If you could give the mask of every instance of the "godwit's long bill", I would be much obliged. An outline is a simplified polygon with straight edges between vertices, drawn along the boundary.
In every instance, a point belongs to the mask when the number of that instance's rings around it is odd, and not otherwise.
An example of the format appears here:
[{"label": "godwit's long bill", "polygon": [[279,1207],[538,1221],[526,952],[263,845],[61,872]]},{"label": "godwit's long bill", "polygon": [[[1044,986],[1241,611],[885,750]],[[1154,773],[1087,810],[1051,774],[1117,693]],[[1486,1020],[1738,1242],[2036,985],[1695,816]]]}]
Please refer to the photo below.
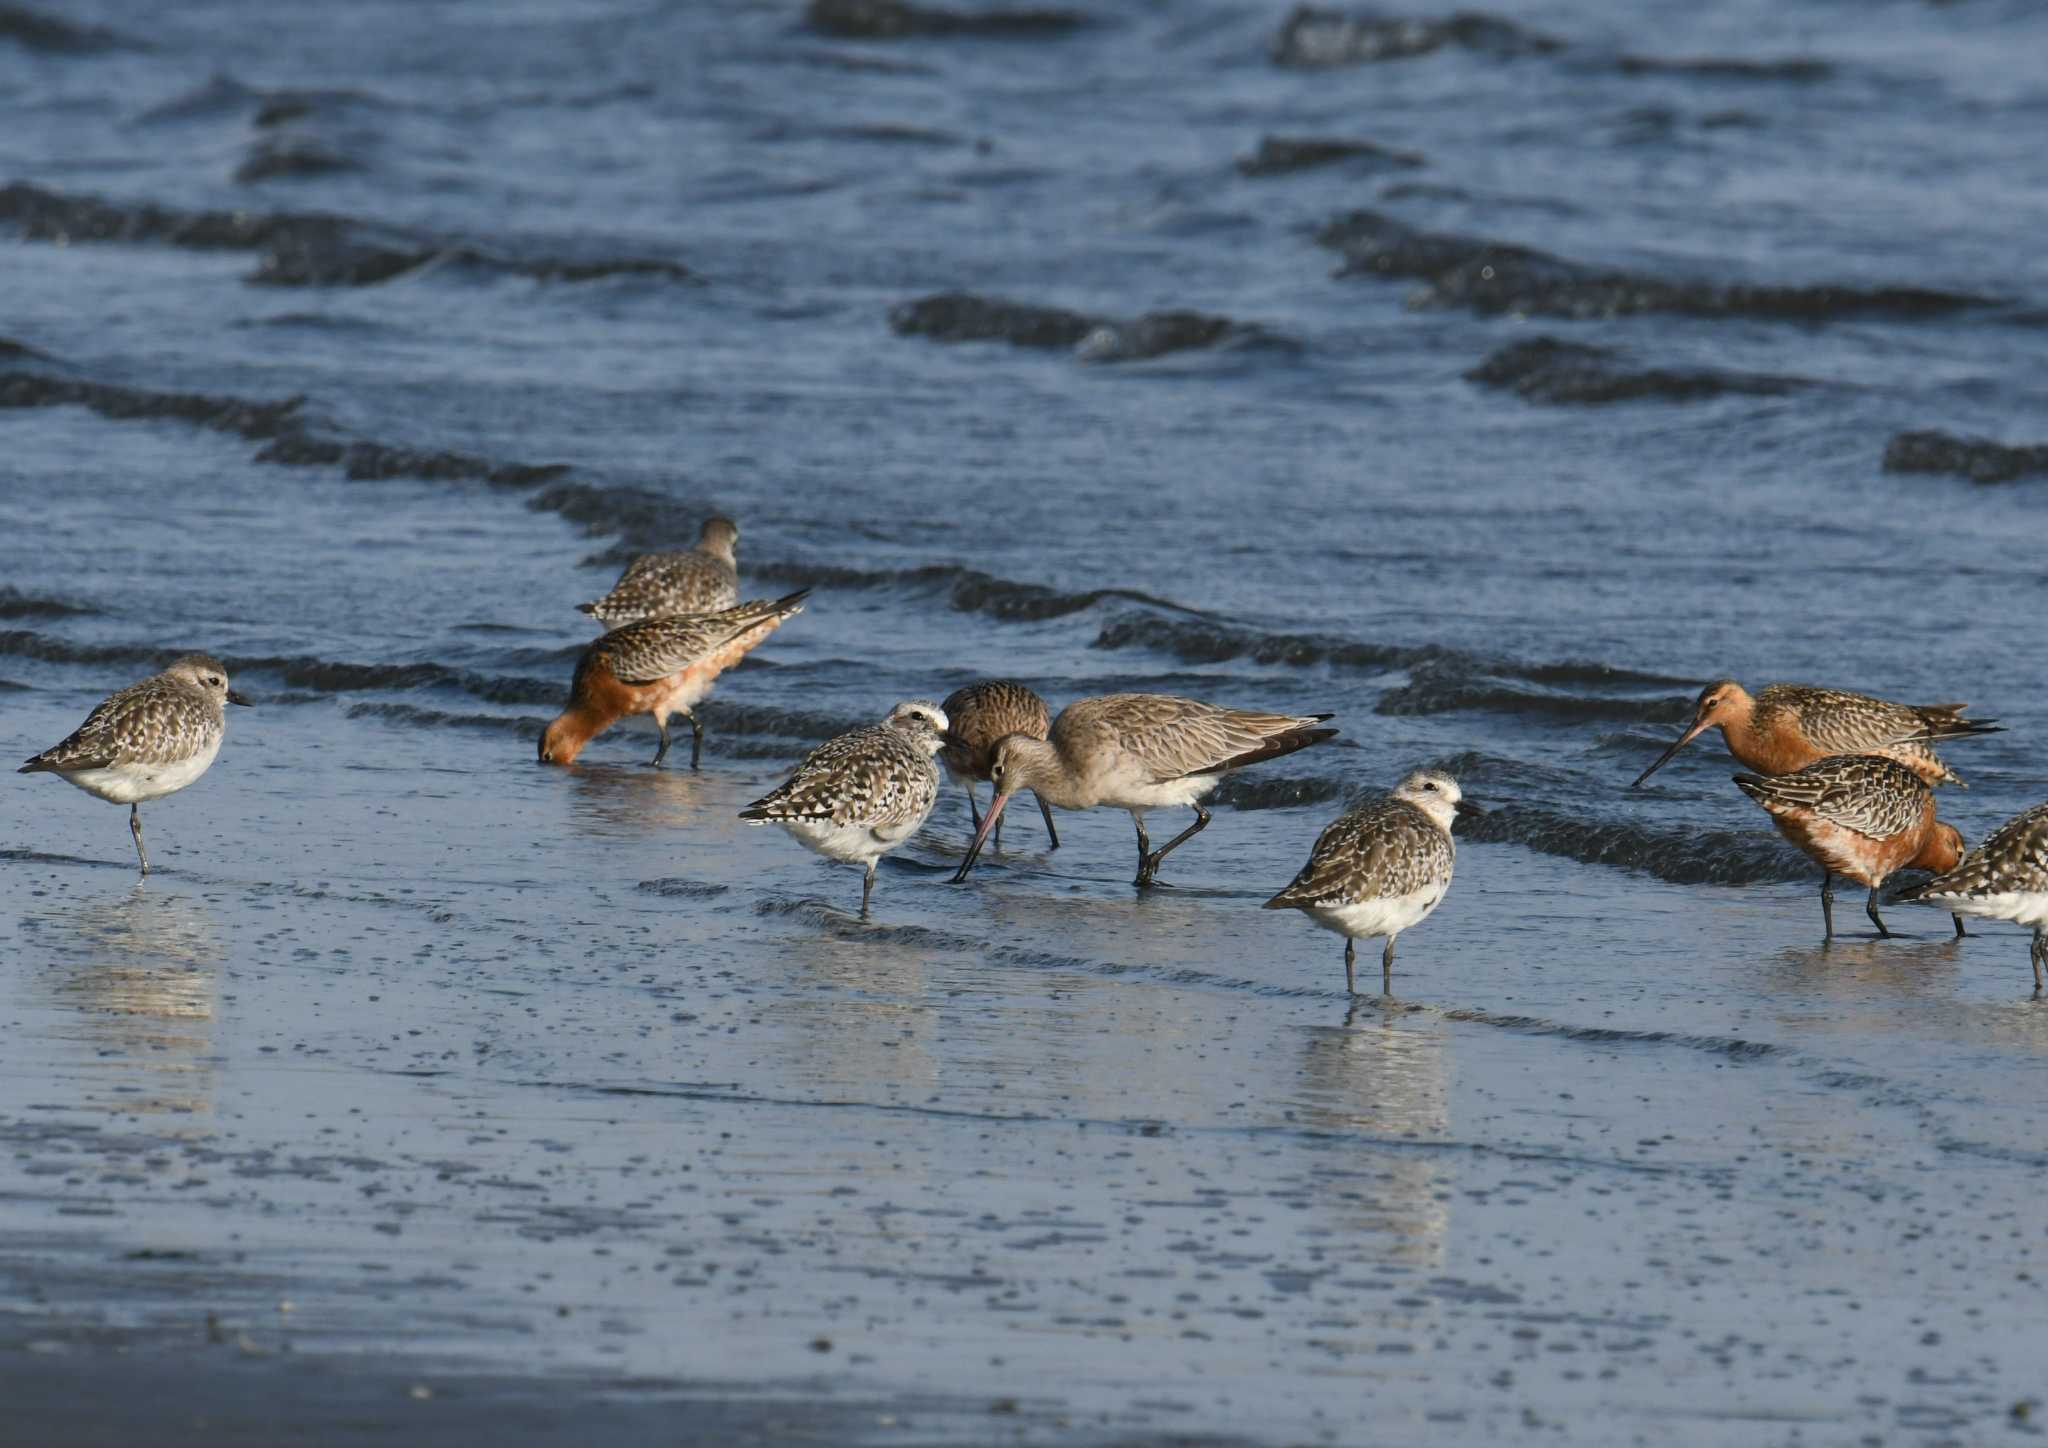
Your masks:
[{"label": "godwit's long bill", "polygon": [[[1152,885],[1162,859],[1209,824],[1211,816],[1199,803],[1230,771],[1289,754],[1332,737],[1339,731],[1315,727],[1332,715],[1293,716],[1231,709],[1182,697],[1131,693],[1084,699],[1067,706],[1054,722],[1046,740],[1015,733],[998,743],[989,774],[996,794],[953,881],[964,881],[1011,797],[1027,788],[1053,807],[1078,810],[1104,805],[1128,810],[1135,821],[1139,858],[1136,886]],[[1149,809],[1192,805],[1196,821],[1154,852],[1143,819]]]},{"label": "godwit's long bill", "polygon": [[1954,868],[1930,881],[1901,891],[1896,898],[1900,902],[1933,904],[1964,914],[2015,922],[2034,931],[2030,951],[2037,996],[2044,991],[2044,966],[2048,966],[2048,802],[2033,807],[2007,821]]},{"label": "godwit's long bill", "polygon": [[[1026,685],[1013,680],[987,680],[968,685],[951,693],[940,705],[948,719],[951,741],[938,756],[948,775],[963,786],[968,797],[973,828],[978,830],[982,820],[975,792],[976,782],[989,780],[996,744],[1013,733],[1044,739],[1050,731],[1050,715],[1044,700]],[[1050,850],[1060,847],[1050,808],[1040,796],[1037,801],[1048,832]],[[1000,823],[993,838],[998,851],[1002,848]]]},{"label": "godwit's long bill", "polygon": [[1934,742],[1975,737],[2002,729],[1995,721],[1961,718],[1965,704],[1912,706],[1845,691],[1785,683],[1770,684],[1753,696],[1731,678],[1709,683],[1697,698],[1693,719],[1681,735],[1630,786],[1638,787],[1674,757],[1680,749],[1709,728],[1719,727],[1731,756],[1750,770],[1767,775],[1786,774],[1826,757],[1855,754],[1879,754],[1903,765],[1928,784],[1963,783],[1928,746]]},{"label": "godwit's long bill", "polygon": [[1424,769],[1411,772],[1388,794],[1356,805],[1320,833],[1307,863],[1290,884],[1264,904],[1266,909],[1299,908],[1316,924],[1345,936],[1346,991],[1355,996],[1355,940],[1384,936],[1383,992],[1391,993],[1391,969],[1398,933],[1421,922],[1442,902],[1451,882],[1456,857],[1451,829],[1457,815],[1481,812],[1465,800],[1455,779],[1443,771]]},{"label": "godwit's long bill", "polygon": [[861,915],[867,917],[878,859],[914,835],[933,811],[941,778],[932,756],[949,741],[947,717],[938,706],[922,700],[899,703],[882,723],[839,734],[813,750],[781,786],[740,812],[740,818],[754,824],[777,823],[808,848],[829,858],[864,866]]},{"label": "godwit's long bill", "polygon": [[711,693],[713,681],[788,619],[801,611],[808,588],[772,602],[759,600],[714,614],[670,616],[644,620],[610,631],[586,647],[576,666],[568,707],[548,726],[539,743],[538,758],[541,763],[571,764],[590,740],[623,717],[646,713],[654,718],[661,739],[651,765],[661,766],[670,746],[668,718],[680,713],[693,729],[691,768],[699,767],[704,729],[692,708]]},{"label": "godwit's long bill", "polygon": [[248,705],[249,701],[230,687],[224,665],[209,654],[187,654],[176,659],[163,671],[110,695],[63,741],[24,762],[18,773],[49,772],[104,801],[131,804],[130,824],[142,875],[147,876],[149,868],[139,817],[139,802],[167,796],[192,784],[212,765],[225,735],[224,704]]},{"label": "godwit's long bill", "polygon": [[[1768,812],[1781,832],[1824,869],[1821,891],[1826,939],[1832,940],[1833,879],[1837,874],[1870,887],[1866,910],[1882,938],[1891,936],[1877,910],[1879,888],[1892,873],[1905,867],[1941,873],[1954,868],[1965,852],[1962,837],[1953,827],[1936,819],[1936,802],[1930,787],[1905,766],[1878,754],[1829,757],[1783,775],[1736,774],[1733,782]],[[1965,934],[1960,916],[1954,920],[1958,936]]]}]

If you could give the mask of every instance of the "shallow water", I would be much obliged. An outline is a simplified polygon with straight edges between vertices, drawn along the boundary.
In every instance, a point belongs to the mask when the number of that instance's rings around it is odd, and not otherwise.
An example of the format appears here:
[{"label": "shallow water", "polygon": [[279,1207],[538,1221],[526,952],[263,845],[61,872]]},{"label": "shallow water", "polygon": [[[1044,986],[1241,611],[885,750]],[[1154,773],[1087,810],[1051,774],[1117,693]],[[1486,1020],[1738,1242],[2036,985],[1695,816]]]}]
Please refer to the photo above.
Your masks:
[{"label": "shallow water", "polygon": [[[2048,670],[2025,642],[2042,595],[2038,487],[1883,468],[1894,435],[1920,429],[2034,445],[2045,394],[2041,17],[2017,4],[1503,10],[1564,48],[1509,56],[1454,43],[1410,59],[1306,69],[1273,62],[1285,7],[1095,5],[1071,35],[860,40],[818,33],[795,7],[362,6],[276,18],[224,4],[67,8],[111,37],[66,48],[0,40],[0,185],[10,296],[0,363],[0,666],[8,742],[26,757],[171,649],[212,648],[254,698],[205,781],[144,813],[157,875],[137,885],[120,814],[50,780],[20,779],[0,852],[0,1136],[9,1340],[48,1356],[197,1342],[211,1312],[225,1353],[420,1354],[457,1369],[709,1384],[852,1404],[882,1437],[921,1431],[891,1400],[990,1402],[1018,1437],[1215,1432],[1264,1441],[1494,1441],[1552,1430],[1574,1442],[1983,1441],[2038,1392],[2043,1010],[2010,927],[1952,942],[1945,917],[1900,906],[1882,943],[1845,896],[1848,938],[1822,950],[1812,868],[1771,833],[1707,740],[1629,793],[1705,678],[1812,679],[1922,701],[1968,698],[2011,731],[1957,747],[1944,812],[1971,840],[2040,797]],[[1158,892],[1134,899],[1127,822],[1068,815],[1054,855],[1027,810],[965,888],[943,883],[967,838],[958,792],[880,876],[873,923],[856,921],[859,879],[733,817],[825,734],[994,673],[1026,678],[1055,702],[1128,687],[1339,715],[1340,740],[1238,777]],[[685,542],[710,508],[739,517],[748,596],[815,586],[809,607],[718,687],[702,772],[646,770],[650,736],[617,730],[566,772],[531,763],[601,592],[630,551]],[[1401,942],[1393,1001],[1345,1002],[1337,939],[1257,908],[1345,801],[1424,761],[1450,766],[1485,805],[1445,907]],[[1053,349],[897,334],[891,309],[952,290],[1119,323],[1184,308],[1233,323],[1214,344],[1106,363],[1162,333],[1111,329]],[[1611,352],[1525,396],[1462,375],[1537,336]],[[1242,175],[1263,136],[1362,139],[1423,158]],[[1363,209],[1428,234],[1362,276],[1316,230]],[[234,179],[315,152],[329,169]]]}]

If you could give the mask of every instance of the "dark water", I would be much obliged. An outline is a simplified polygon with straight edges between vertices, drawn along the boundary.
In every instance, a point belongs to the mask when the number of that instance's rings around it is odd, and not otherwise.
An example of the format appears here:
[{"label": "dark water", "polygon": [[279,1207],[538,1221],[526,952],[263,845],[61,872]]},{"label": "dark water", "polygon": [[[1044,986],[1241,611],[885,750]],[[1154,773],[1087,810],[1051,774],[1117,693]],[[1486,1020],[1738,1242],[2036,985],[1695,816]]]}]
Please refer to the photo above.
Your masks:
[{"label": "dark water", "polygon": [[[2023,4],[1549,5],[1386,27],[1267,5],[1091,3],[994,33],[882,6],[254,5],[0,10],[0,593],[0,671],[10,748],[33,753],[170,649],[212,648],[255,698],[206,781],[149,813],[159,876],[136,888],[119,815],[46,779],[18,783],[4,843],[0,1207],[13,1339],[49,1353],[194,1340],[207,1311],[248,1351],[413,1351],[480,1369],[737,1384],[849,1403],[881,1437],[917,1435],[907,1394],[1013,1406],[1026,1436],[1209,1431],[1272,1441],[1474,1441],[1554,1431],[1573,1442],[1984,1441],[2039,1387],[2044,1015],[2010,929],[1952,944],[1941,916],[1895,912],[1913,939],[1820,944],[1812,868],[1776,840],[1706,742],[1628,793],[1705,678],[1816,680],[1929,703],[1965,697],[2012,728],[1951,755],[1972,789],[1942,803],[1970,840],[2042,796],[2048,677],[2040,652],[2048,295],[2048,17]],[[1161,893],[1133,901],[1123,817],[1072,817],[1051,856],[1027,815],[968,889],[942,886],[967,821],[956,794],[879,883],[875,926],[852,922],[858,879],[732,817],[818,738],[993,673],[1027,678],[1053,701],[1130,688],[1339,715],[1341,741],[1236,779]],[[572,772],[530,762],[586,632],[577,613],[635,549],[686,543],[708,509],[737,516],[749,596],[815,585],[811,607],[719,686],[703,773],[645,771],[647,735],[607,735]],[[1398,1003],[1346,1010],[1337,940],[1257,910],[1344,799],[1440,763],[1487,805],[1444,910],[1403,942]],[[936,33],[848,36],[842,12]]]}]

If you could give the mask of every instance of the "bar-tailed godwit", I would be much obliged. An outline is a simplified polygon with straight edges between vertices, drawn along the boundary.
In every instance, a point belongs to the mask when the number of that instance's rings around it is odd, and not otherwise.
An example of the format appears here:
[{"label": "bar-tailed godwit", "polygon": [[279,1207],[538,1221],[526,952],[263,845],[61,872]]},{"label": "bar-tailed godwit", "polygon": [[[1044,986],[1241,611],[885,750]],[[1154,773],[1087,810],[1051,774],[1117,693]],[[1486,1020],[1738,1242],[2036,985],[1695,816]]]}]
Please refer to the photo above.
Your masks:
[{"label": "bar-tailed godwit", "polygon": [[[1821,891],[1826,939],[1832,940],[1833,879],[1837,874],[1870,887],[1866,910],[1882,938],[1891,935],[1877,911],[1879,887],[1894,872],[1905,867],[1942,873],[1953,868],[1964,854],[1962,837],[1953,827],[1936,819],[1936,803],[1930,787],[1908,767],[1888,757],[1869,753],[1828,757],[1781,775],[1736,774],[1733,781],[1770,814],[1779,831],[1824,869]],[[1959,916],[1954,922],[1959,936],[1964,930]]]},{"label": "bar-tailed godwit", "polygon": [[878,859],[911,837],[929,817],[937,798],[941,775],[932,757],[947,743],[948,718],[939,706],[922,700],[898,703],[882,723],[839,734],[810,752],[786,782],[740,812],[739,817],[755,824],[778,823],[806,847],[829,858],[864,866],[861,916],[867,917]]},{"label": "bar-tailed godwit", "polygon": [[83,724],[60,743],[26,761],[19,773],[50,772],[102,800],[131,804],[131,831],[144,877],[150,872],[139,817],[139,802],[181,791],[204,774],[216,757],[224,738],[226,702],[246,706],[250,701],[230,688],[225,667],[211,655],[182,655],[161,672],[114,693],[93,709]]},{"label": "bar-tailed godwit", "polygon": [[1785,774],[1826,757],[1855,754],[1880,754],[1905,766],[1930,785],[1963,782],[1935,755],[1930,743],[2001,731],[1995,721],[1960,718],[1964,704],[1911,706],[1844,691],[1784,683],[1768,685],[1753,697],[1734,680],[1722,679],[1708,685],[1699,694],[1692,721],[1678,739],[1631,784],[1638,787],[1688,743],[1709,728],[1720,727],[1727,748],[1739,763],[1763,775]]},{"label": "bar-tailed godwit", "polygon": [[1325,828],[1314,844],[1308,861],[1290,884],[1264,904],[1267,909],[1299,908],[1316,924],[1344,936],[1347,991],[1355,996],[1355,940],[1384,936],[1383,992],[1391,992],[1391,969],[1398,933],[1421,922],[1441,903],[1451,883],[1455,860],[1452,826],[1457,814],[1478,813],[1451,776],[1439,770],[1421,769],[1409,773],[1389,794],[1359,803]]},{"label": "bar-tailed godwit", "polygon": [[[1162,859],[1209,824],[1210,813],[1199,804],[1228,771],[1289,754],[1332,737],[1339,731],[1314,727],[1332,715],[1291,716],[1231,709],[1185,698],[1150,694],[1117,694],[1076,701],[1061,712],[1044,740],[1018,733],[999,741],[989,770],[995,794],[954,880],[964,880],[1011,796],[1029,788],[1044,802],[1066,810],[1105,805],[1129,810],[1135,822],[1139,855],[1138,887],[1152,885]],[[1143,821],[1146,810],[1193,805],[1196,822],[1154,852]]]},{"label": "bar-tailed godwit", "polygon": [[1896,898],[1900,902],[1933,904],[1961,914],[2015,922],[2034,931],[2030,952],[2037,996],[2044,991],[2044,966],[2048,966],[2048,802],[2033,807],[2007,821],[1956,866],[1931,881],[1902,890]]},{"label": "bar-tailed godwit", "polygon": [[690,551],[643,554],[632,559],[611,590],[601,600],[577,605],[578,610],[594,616],[607,631],[643,619],[680,614],[707,614],[727,610],[739,604],[736,550],[740,529],[730,518],[712,517],[702,525],[699,541]]},{"label": "bar-tailed godwit", "polygon": [[646,713],[654,718],[661,739],[651,765],[660,766],[670,746],[668,719],[679,713],[689,721],[693,736],[691,768],[699,767],[703,729],[692,708],[710,694],[714,680],[803,607],[808,588],[774,601],[755,601],[716,613],[652,618],[625,625],[592,642],[577,661],[568,707],[548,726],[539,743],[539,762],[570,765],[590,740],[623,717]]},{"label": "bar-tailed godwit", "polygon": [[[976,798],[976,782],[989,780],[996,745],[1007,735],[1020,734],[1044,740],[1050,731],[1050,715],[1044,700],[1024,684],[1011,680],[987,680],[957,689],[942,702],[953,741],[938,756],[948,775],[966,789],[974,828],[978,830],[982,819]],[[1041,798],[1037,799],[1048,833],[1051,850],[1060,847],[1049,805]],[[1001,832],[998,824],[994,843],[1001,850]]]}]

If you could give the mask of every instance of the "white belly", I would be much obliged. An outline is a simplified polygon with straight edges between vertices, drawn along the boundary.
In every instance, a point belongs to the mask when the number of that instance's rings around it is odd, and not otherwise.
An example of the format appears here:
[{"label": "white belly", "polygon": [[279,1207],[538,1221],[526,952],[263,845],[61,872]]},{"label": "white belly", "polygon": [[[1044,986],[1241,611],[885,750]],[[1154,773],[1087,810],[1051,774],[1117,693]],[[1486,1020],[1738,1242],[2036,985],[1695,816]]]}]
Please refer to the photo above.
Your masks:
[{"label": "white belly", "polygon": [[1437,907],[1448,888],[1448,881],[1443,886],[1424,889],[1404,896],[1380,898],[1355,904],[1316,906],[1303,911],[1318,925],[1348,937],[1363,938],[1394,935],[1422,921]]},{"label": "white belly", "polygon": [[185,760],[163,764],[135,764],[62,772],[62,777],[79,788],[101,799],[118,804],[139,802],[157,798],[182,790],[203,775],[217,756],[222,736],[216,735],[209,745]]},{"label": "white belly", "polygon": [[1985,918],[2009,921],[2037,930],[2048,924],[2048,892],[2012,891],[1972,898],[1933,896],[1926,902],[1962,914]]},{"label": "white belly", "polygon": [[831,859],[864,865],[895,847],[912,830],[903,830],[885,837],[865,825],[841,825],[804,821],[780,821],[782,827],[804,846]]},{"label": "white belly", "polygon": [[1222,776],[1212,774],[1187,776],[1158,783],[1117,783],[1110,785],[1098,802],[1127,809],[1139,813],[1147,809],[1191,806],[1214,790],[1220,782]]}]

